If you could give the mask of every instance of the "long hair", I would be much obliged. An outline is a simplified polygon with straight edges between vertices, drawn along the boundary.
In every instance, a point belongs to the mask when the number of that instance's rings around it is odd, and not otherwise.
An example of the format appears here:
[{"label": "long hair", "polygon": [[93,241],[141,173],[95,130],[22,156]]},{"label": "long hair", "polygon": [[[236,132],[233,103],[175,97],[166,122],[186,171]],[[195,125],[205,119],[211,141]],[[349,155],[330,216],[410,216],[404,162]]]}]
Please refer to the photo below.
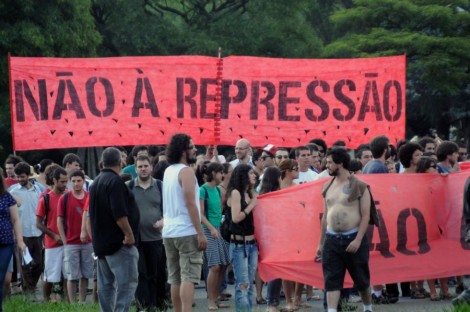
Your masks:
[{"label": "long hair", "polygon": [[279,179],[281,175],[281,171],[276,167],[268,167],[264,172],[263,177],[261,183],[260,195],[263,194],[279,190],[280,188],[280,184]]},{"label": "long hair", "polygon": [[242,197],[247,192],[252,199],[252,195],[250,191],[250,186],[249,171],[254,169],[252,167],[246,164],[240,164],[235,167],[232,173],[232,175],[228,185],[227,192],[227,197],[230,197],[231,192],[234,190],[240,191],[239,192]]},{"label": "long hair", "polygon": [[288,170],[292,170],[293,167],[298,166],[298,162],[296,160],[292,159],[286,159],[282,161],[281,162],[279,165],[279,169],[281,173],[281,179],[284,179]]},{"label": "long hair", "polygon": [[416,173],[426,173],[427,170],[432,166],[436,167],[436,160],[431,157],[421,157],[417,164]]}]

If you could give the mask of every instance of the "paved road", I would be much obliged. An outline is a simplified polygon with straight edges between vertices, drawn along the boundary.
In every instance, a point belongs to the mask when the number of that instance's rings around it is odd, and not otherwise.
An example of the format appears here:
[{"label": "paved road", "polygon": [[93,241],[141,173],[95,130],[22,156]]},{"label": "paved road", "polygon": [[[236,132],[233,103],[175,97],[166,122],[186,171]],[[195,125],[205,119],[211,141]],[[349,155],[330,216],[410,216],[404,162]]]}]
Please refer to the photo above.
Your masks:
[{"label": "paved road", "polygon": [[[383,305],[374,305],[374,311],[395,312],[442,312],[446,311],[450,312],[452,305],[450,301],[446,301],[432,302],[428,299],[413,299],[400,297],[399,302],[395,304]],[[193,311],[198,312],[207,312],[207,305],[206,292],[203,281],[201,286],[197,286],[195,292],[195,303],[196,305]],[[324,311],[322,301],[312,301],[308,303],[313,307],[299,310],[299,312],[306,312],[315,311],[317,312]],[[235,306],[233,298],[227,302],[230,306],[230,308],[224,309],[218,309],[222,312],[228,312],[235,311]],[[36,297],[37,301],[42,301],[42,292],[41,294],[42,284],[40,280],[37,288]],[[264,312],[266,309],[266,305],[255,305],[253,311],[256,312]],[[234,295],[234,285],[228,285],[228,291]],[[358,308],[357,311],[362,312],[363,310],[362,303],[356,304]],[[470,286],[470,279],[466,279],[465,284]],[[454,293],[455,291],[454,287],[450,287],[450,293]],[[322,295],[321,291],[315,290],[315,294]],[[263,290],[264,297],[266,297],[266,286]],[[91,302],[91,296],[88,296],[86,301]],[[285,306],[285,301],[281,301],[281,306]]]},{"label": "paved road", "polygon": [[[445,301],[433,302],[428,299],[413,299],[400,297],[399,302],[395,304],[383,305],[378,305],[374,306],[374,311],[397,312],[405,311],[414,312],[436,312],[451,311],[452,305],[450,301]],[[206,292],[204,286],[196,288],[195,298],[196,308],[192,311],[200,312],[207,311],[207,307]],[[299,312],[324,311],[322,301],[314,301],[316,302],[311,302],[312,308],[298,310]],[[228,301],[231,307],[227,309],[219,309],[219,311],[235,311],[233,298]],[[253,311],[257,312],[266,310],[266,305],[255,305]],[[357,311],[362,312],[363,310],[362,304],[357,304],[358,308]],[[233,285],[229,285],[229,291],[234,295],[234,290]],[[451,293],[454,293],[454,288],[449,289]],[[266,293],[266,288],[265,286],[262,293]],[[314,291],[318,294],[321,295],[321,291]],[[284,301],[280,303],[282,306],[286,303]],[[469,279],[465,282],[469,285]]]}]

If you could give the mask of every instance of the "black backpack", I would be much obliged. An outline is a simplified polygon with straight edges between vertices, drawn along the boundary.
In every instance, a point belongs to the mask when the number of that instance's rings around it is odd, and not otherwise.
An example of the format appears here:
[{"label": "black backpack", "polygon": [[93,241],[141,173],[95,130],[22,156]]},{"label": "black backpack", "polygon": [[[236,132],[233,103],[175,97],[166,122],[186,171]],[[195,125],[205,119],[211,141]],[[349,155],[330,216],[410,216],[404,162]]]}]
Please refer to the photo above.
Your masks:
[{"label": "black backpack", "polygon": [[220,227],[220,232],[222,237],[225,241],[230,242],[230,238],[232,233],[230,229],[232,222],[231,208],[227,206],[226,206],[223,211],[222,215],[222,219]]}]

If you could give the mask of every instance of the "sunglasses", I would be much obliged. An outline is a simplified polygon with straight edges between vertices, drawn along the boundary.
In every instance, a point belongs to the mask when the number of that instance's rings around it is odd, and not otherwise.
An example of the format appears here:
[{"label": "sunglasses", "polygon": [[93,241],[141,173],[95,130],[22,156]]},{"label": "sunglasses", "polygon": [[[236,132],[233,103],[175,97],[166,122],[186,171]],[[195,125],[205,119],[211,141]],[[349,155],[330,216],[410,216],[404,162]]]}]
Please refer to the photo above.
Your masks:
[{"label": "sunglasses", "polygon": [[287,159],[290,157],[287,155],[279,155],[275,157],[278,159]]}]

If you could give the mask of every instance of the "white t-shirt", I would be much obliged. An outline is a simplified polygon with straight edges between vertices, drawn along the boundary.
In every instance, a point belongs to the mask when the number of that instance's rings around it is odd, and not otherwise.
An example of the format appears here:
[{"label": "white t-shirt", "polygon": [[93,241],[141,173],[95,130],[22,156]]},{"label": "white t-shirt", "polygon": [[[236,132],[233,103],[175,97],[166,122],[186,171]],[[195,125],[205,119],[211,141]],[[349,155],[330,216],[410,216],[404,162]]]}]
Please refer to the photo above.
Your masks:
[{"label": "white t-shirt", "polygon": [[299,178],[294,180],[294,183],[299,184],[300,184],[316,180],[318,175],[317,173],[310,169],[306,170],[308,171],[303,172],[299,171]]}]

